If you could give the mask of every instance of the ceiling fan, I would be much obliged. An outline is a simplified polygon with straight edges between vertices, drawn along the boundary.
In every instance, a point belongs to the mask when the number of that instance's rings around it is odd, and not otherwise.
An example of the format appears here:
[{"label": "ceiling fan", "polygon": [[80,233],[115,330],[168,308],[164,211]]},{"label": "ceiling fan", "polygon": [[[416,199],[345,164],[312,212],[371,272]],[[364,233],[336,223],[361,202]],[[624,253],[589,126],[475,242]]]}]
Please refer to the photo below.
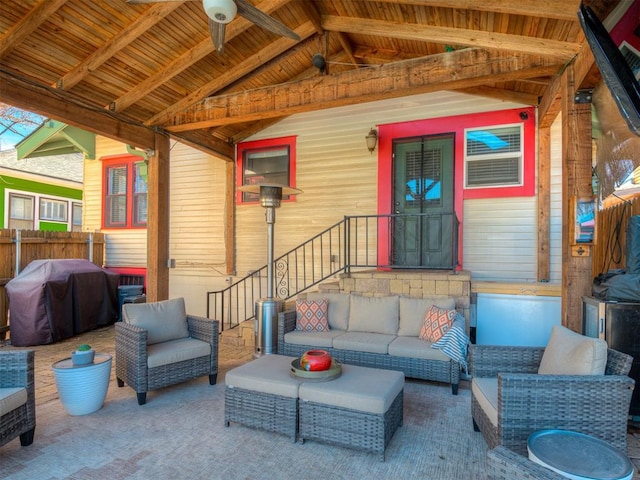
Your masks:
[{"label": "ceiling fan", "polygon": [[[209,30],[212,41],[216,49],[219,53],[223,53],[225,40],[226,24],[230,23],[238,14],[244,17],[248,20],[264,29],[276,34],[300,41],[300,37],[285,25],[257,8],[247,0],[202,0],[203,8],[208,17]],[[175,0],[127,0],[127,3],[136,4],[166,2]]]}]

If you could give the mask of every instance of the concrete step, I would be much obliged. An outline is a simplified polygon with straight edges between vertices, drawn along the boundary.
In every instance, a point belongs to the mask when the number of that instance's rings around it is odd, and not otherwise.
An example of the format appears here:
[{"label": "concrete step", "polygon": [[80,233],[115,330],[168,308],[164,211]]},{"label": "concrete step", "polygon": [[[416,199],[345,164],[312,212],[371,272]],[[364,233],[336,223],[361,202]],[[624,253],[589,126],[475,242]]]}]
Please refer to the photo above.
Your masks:
[{"label": "concrete step", "polygon": [[236,328],[224,330],[220,336],[220,343],[237,346],[254,346],[255,341],[254,326],[254,320],[250,320],[242,323]]}]

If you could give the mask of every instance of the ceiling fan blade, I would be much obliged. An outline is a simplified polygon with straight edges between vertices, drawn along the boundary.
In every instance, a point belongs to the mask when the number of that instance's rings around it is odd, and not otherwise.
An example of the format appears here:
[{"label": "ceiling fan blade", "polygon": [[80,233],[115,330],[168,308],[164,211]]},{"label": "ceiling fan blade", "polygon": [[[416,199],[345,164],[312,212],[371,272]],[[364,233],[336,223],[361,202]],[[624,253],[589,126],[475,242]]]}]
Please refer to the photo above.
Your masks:
[{"label": "ceiling fan blade", "polygon": [[222,54],[224,50],[225,34],[226,28],[226,24],[219,23],[209,19],[208,22],[209,27],[209,31],[213,44],[216,49],[218,53]]},{"label": "ceiling fan blade", "polygon": [[263,28],[276,34],[300,41],[300,37],[285,25],[263,12],[257,8],[247,0],[235,0],[237,7],[238,13],[255,24]]}]

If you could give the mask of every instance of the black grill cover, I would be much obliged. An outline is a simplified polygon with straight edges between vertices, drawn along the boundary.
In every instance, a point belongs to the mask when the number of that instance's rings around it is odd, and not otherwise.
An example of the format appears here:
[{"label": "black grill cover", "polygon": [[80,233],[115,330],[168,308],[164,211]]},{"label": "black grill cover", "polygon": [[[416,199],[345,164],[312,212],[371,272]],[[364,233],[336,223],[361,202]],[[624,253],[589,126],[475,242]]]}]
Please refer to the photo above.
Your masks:
[{"label": "black grill cover", "polygon": [[9,301],[9,319],[11,344],[15,346],[27,346],[49,344],[113,323],[118,317],[118,297],[117,292],[119,275],[105,270],[86,260],[78,259],[60,259],[56,260],[34,260],[16,277],[7,283],[6,290]]}]

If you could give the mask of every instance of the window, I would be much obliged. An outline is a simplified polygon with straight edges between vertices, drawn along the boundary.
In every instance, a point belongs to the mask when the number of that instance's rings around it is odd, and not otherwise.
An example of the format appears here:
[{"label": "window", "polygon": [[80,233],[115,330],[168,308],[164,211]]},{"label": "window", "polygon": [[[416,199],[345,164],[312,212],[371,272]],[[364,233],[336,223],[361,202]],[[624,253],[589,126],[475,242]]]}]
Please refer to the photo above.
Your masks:
[{"label": "window", "polygon": [[40,198],[40,220],[60,222],[67,222],[68,214],[68,202],[46,198]]},{"label": "window", "polygon": [[484,187],[518,186],[523,185],[523,143],[522,139],[523,133],[521,125],[476,129],[465,130],[465,188]]},{"label": "window", "polygon": [[10,193],[9,196],[9,209],[10,215],[8,228],[13,229],[34,229],[34,211],[35,199],[31,196]]},{"label": "window", "polygon": [[82,204],[74,202],[72,205],[72,231],[82,231]]},{"label": "window", "polygon": [[[295,136],[282,138],[243,143],[238,145],[238,176],[237,185],[274,184],[295,187]],[[259,195],[245,192],[238,192],[238,203],[259,202]],[[288,196],[284,195],[282,200],[288,200]]]},{"label": "window", "polygon": [[119,156],[119,157],[103,159],[104,169],[104,203],[103,222],[105,228],[120,228],[143,227],[147,226],[147,165],[136,156]]}]

